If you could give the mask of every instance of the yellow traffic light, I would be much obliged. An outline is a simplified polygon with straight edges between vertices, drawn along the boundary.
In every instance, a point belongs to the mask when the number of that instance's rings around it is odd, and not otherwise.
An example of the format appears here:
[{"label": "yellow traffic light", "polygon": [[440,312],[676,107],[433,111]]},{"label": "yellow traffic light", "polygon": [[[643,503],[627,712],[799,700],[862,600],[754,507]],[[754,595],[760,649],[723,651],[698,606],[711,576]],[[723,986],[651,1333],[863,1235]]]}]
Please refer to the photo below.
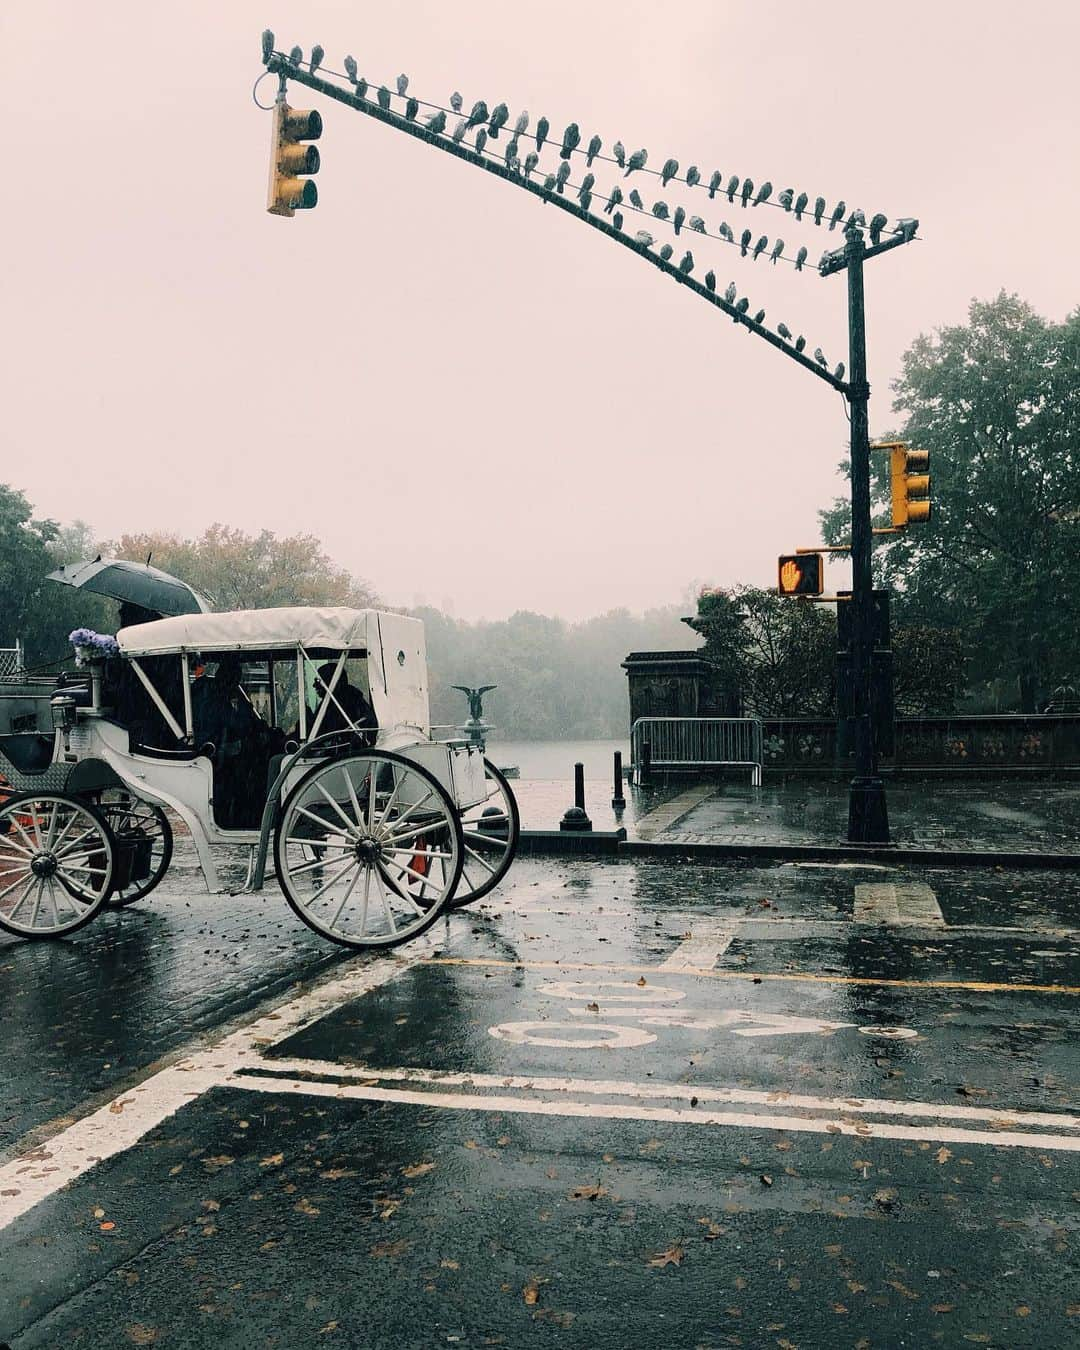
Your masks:
[{"label": "yellow traffic light", "polygon": [[291,217],[297,209],[310,209],[316,205],[318,198],[317,185],[307,176],[317,173],[321,164],[317,146],[304,143],[318,139],[322,133],[322,119],[319,111],[291,109],[280,97],[274,108],[270,174],[267,209],[270,213]]},{"label": "yellow traffic light", "polygon": [[783,555],[778,559],[778,588],[780,596],[819,595],[823,592],[823,562],[822,555],[818,553]]},{"label": "yellow traffic light", "polygon": [[928,521],[931,517],[930,484],[929,451],[909,449],[905,442],[890,446],[890,469],[892,520],[893,527]]}]

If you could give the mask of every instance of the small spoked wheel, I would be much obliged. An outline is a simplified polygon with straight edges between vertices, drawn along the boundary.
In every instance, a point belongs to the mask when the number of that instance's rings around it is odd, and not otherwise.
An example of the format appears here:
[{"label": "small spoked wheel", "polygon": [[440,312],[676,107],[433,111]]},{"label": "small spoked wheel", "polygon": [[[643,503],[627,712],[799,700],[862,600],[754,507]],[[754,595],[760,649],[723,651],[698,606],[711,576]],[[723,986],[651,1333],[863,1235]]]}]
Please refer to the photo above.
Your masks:
[{"label": "small spoked wheel", "polygon": [[447,908],[458,909],[486,895],[500,882],[512,863],[517,850],[520,833],[520,817],[515,797],[505,777],[489,760],[485,759],[485,799],[461,813],[464,853],[461,877]]},{"label": "small spoked wheel", "polygon": [[106,902],[111,906],[125,906],[148,895],[162,880],[170,864],[173,850],[173,836],[169,820],[161,807],[136,795],[123,786],[104,790],[94,802],[112,830],[119,851],[129,856],[117,870],[118,878],[127,880],[113,889]]},{"label": "small spoked wheel", "polygon": [[454,803],[435,777],[419,765],[389,751],[365,750],[315,766],[292,790],[284,804],[275,839],[275,860],[279,882],[292,909],[314,931],[345,946],[363,949],[392,947],[420,935],[433,924],[458,884],[464,853],[461,828]]},{"label": "small spoked wheel", "polygon": [[114,873],[115,849],[113,836],[105,817],[83,800],[56,793],[33,793],[10,798],[0,808],[0,927],[13,934],[31,939],[54,938],[72,933],[90,921],[108,898]]}]

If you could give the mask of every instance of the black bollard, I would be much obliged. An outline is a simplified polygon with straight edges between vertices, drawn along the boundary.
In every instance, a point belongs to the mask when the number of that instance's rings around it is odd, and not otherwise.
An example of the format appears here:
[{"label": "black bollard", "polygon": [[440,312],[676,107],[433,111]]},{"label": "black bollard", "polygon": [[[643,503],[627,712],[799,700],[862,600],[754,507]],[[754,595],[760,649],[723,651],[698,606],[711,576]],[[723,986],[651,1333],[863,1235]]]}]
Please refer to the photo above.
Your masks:
[{"label": "black bollard", "polygon": [[575,763],[575,804],[567,809],[560,823],[560,830],[567,831],[591,831],[593,827],[585,809],[584,768],[583,763]]},{"label": "black bollard", "polygon": [[614,751],[613,780],[613,791],[612,807],[617,810],[625,809],[626,801],[624,794],[624,788],[621,751]]},{"label": "black bollard", "polygon": [[641,783],[646,783],[649,781],[651,772],[651,751],[652,753],[651,741],[645,739],[642,744],[641,758],[639,769],[639,778]]}]

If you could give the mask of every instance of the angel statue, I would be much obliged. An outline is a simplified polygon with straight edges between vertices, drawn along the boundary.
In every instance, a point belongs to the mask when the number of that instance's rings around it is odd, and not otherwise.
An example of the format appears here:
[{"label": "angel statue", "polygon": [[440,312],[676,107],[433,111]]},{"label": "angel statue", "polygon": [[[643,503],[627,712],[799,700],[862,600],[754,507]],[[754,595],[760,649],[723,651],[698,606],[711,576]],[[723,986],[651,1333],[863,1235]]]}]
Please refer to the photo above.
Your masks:
[{"label": "angel statue", "polygon": [[478,722],[482,720],[483,715],[482,704],[482,695],[497,688],[496,684],[477,688],[472,688],[464,686],[451,686],[455,689],[465,693],[468,699],[471,719]]}]

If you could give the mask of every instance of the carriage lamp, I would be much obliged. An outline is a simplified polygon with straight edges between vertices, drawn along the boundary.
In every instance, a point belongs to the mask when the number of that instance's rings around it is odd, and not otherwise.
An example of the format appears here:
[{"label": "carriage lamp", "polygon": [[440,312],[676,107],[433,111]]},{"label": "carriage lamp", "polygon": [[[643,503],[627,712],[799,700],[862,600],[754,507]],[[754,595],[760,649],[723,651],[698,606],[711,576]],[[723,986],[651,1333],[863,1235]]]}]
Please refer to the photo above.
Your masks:
[{"label": "carriage lamp", "polygon": [[74,727],[76,720],[76,701],[73,695],[61,693],[53,696],[51,700],[51,717],[54,730],[69,731]]}]

